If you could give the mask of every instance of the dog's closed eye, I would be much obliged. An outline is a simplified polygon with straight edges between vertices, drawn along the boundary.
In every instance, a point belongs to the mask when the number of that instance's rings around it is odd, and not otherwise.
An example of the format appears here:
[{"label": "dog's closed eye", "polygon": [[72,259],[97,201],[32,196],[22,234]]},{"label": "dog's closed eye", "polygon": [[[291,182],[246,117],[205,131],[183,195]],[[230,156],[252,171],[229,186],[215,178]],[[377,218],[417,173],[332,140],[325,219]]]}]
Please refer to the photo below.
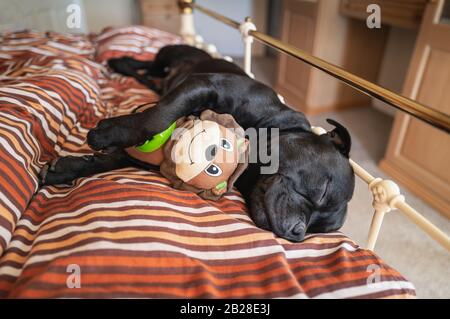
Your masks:
[{"label": "dog's closed eye", "polygon": [[313,187],[307,190],[305,189],[299,189],[295,186],[294,189],[295,193],[299,195],[312,206],[320,206],[326,203],[322,202],[325,200],[328,193],[329,185],[331,181],[330,177],[325,179],[327,180],[320,182],[315,185],[317,187]]},{"label": "dog's closed eye", "polygon": [[321,188],[322,189],[323,189],[322,193],[318,202],[316,202],[320,205],[324,203],[323,202],[326,196],[328,191],[328,187],[330,183],[330,179],[327,179],[326,181]]}]

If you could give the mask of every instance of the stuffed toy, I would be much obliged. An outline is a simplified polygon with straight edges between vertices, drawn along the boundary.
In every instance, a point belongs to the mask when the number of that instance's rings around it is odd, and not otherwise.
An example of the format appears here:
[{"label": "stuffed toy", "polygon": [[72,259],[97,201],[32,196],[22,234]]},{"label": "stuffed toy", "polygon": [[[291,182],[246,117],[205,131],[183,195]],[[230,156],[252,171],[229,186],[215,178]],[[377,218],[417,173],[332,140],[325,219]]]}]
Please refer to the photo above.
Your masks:
[{"label": "stuffed toy", "polygon": [[225,193],[231,190],[235,182],[248,166],[249,150],[249,143],[245,136],[243,128],[239,126],[232,116],[228,114],[219,114],[207,109],[199,117],[191,116],[180,118],[167,129],[138,147],[126,148],[127,153],[133,158],[145,163],[160,166],[160,171],[171,183],[174,188],[191,191],[205,199],[217,200]]}]

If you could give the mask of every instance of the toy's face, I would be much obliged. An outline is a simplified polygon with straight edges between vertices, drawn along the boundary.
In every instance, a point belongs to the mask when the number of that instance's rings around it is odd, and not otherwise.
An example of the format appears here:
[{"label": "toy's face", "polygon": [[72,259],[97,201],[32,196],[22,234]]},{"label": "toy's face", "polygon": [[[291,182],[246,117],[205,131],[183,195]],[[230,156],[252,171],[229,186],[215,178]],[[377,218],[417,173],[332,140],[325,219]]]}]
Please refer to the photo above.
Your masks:
[{"label": "toy's face", "polygon": [[175,163],[177,176],[185,182],[198,188],[205,189],[211,189],[216,195],[224,193],[227,189],[227,181],[236,169],[238,165],[239,154],[246,150],[242,148],[247,146],[244,139],[239,140],[233,131],[211,121],[196,121],[195,125],[191,129],[183,131],[173,149],[172,158]]}]

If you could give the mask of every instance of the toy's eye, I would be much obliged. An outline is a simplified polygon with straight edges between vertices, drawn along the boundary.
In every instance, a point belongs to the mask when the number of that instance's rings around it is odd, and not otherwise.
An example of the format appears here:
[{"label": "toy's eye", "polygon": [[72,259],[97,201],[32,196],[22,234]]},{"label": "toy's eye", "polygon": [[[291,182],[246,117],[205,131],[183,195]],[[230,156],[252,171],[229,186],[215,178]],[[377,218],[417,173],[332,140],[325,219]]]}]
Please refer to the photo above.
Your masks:
[{"label": "toy's eye", "polygon": [[212,161],[215,157],[217,153],[217,145],[209,145],[205,151],[205,157],[207,161]]},{"label": "toy's eye", "polygon": [[227,151],[231,151],[230,152],[233,150],[233,146],[232,145],[229,141],[225,139],[221,139],[220,144],[221,148]]},{"label": "toy's eye", "polygon": [[219,176],[222,174],[222,170],[217,165],[213,164],[210,164],[205,170],[205,172],[209,175],[214,177]]}]

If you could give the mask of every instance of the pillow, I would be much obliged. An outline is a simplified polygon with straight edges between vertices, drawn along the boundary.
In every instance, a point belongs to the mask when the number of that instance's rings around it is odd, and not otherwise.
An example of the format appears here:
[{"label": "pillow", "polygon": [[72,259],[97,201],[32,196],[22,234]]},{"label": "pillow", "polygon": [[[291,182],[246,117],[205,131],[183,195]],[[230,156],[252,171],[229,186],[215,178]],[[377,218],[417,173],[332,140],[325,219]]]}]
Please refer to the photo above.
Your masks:
[{"label": "pillow", "polygon": [[100,63],[103,63],[110,59],[123,57],[125,56],[134,58],[143,61],[153,60],[160,48],[170,44],[179,44],[183,42],[180,36],[156,29],[143,26],[128,26],[130,27],[105,28],[98,36],[94,36],[92,39],[97,45],[95,60]]}]

